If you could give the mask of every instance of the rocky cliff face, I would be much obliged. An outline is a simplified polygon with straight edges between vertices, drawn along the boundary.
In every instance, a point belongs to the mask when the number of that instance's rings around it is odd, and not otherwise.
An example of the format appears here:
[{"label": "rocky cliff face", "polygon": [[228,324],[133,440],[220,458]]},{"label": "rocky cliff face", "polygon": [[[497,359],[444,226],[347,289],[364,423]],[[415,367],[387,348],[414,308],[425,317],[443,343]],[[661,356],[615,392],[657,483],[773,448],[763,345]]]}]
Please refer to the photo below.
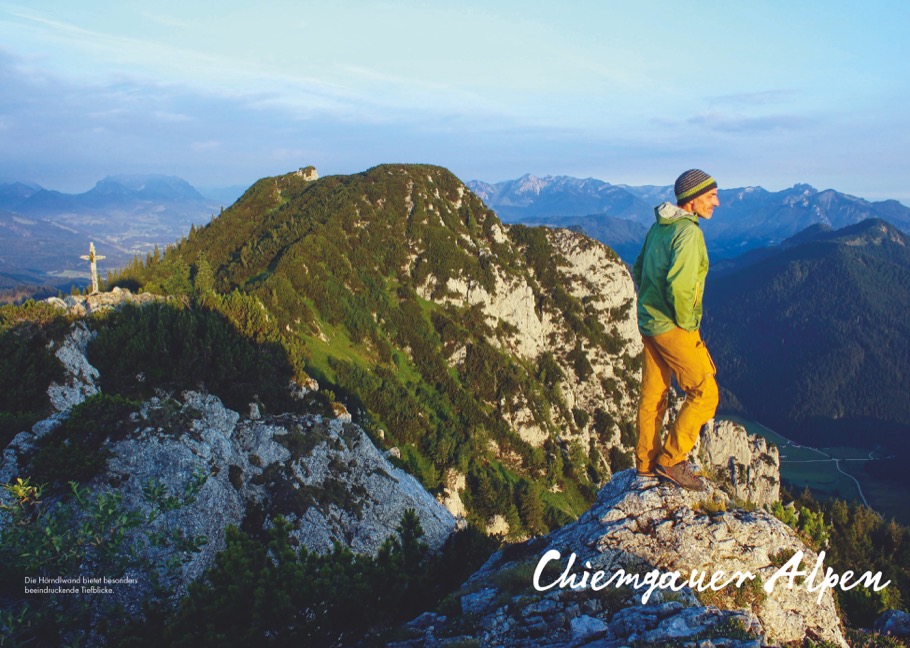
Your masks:
[{"label": "rocky cliff face", "polygon": [[780,461],[778,449],[757,435],[749,435],[743,427],[730,421],[710,421],[702,432],[696,452],[702,467],[715,477],[717,482],[723,484],[730,496],[735,500],[759,505],[770,504],[780,499]]},{"label": "rocky cliff face", "polygon": [[[551,428],[559,429],[559,438],[567,444],[575,443],[600,459],[602,465],[608,472],[610,448],[631,451],[628,438],[623,440],[619,423],[632,417],[636,406],[639,372],[632,359],[639,356],[642,347],[634,317],[635,288],[627,269],[609,248],[580,234],[565,230],[547,230],[543,233],[560,258],[559,275],[563,287],[584,305],[586,319],[601,322],[611,341],[608,345],[597,344],[575,332],[570,321],[554,304],[541,299],[539,286],[528,277],[496,269],[494,284],[489,290],[477,281],[461,278],[448,278],[441,298],[435,277],[431,276],[417,289],[422,298],[456,306],[479,308],[491,329],[499,333],[489,340],[508,353],[536,367],[544,355],[550,355],[561,370],[549,421],[542,421],[526,402],[499,403],[510,425],[527,442],[538,448],[551,436]],[[448,361],[457,367],[463,364],[465,355],[456,351]],[[450,493],[461,476],[457,472],[451,474],[448,485]],[[505,227],[496,234],[508,242],[509,228]]]},{"label": "rocky cliff face", "polygon": [[[66,379],[61,383],[55,383],[49,386],[48,393],[52,407],[58,412],[62,412],[81,402],[87,397],[97,393],[98,372],[88,361],[85,356],[87,347],[94,335],[82,320],[76,322],[54,353],[64,368]],[[135,304],[140,305],[161,299],[156,296],[146,293],[135,295],[128,290],[116,288],[112,292],[68,296],[64,299],[53,297],[45,301],[76,317],[82,317],[120,307],[125,304]]]},{"label": "rocky cliff face", "polygon": [[[804,582],[791,589],[773,575],[800,550],[804,554],[802,569],[814,567],[817,557],[791,529],[765,511],[734,508],[728,495],[713,485],[704,493],[693,493],[636,476],[633,469],[617,474],[600,492],[594,506],[576,522],[540,538],[496,554],[463,587],[443,614],[426,614],[407,626],[413,638],[400,645],[437,645],[461,636],[480,636],[482,646],[589,646],[665,645],[676,640],[697,645],[754,646],[800,641],[807,637],[846,646],[830,589],[820,596],[807,590]],[[603,586],[621,569],[625,575],[640,575],[642,588]],[[716,591],[708,587],[717,573],[716,586],[738,573],[754,576]],[[689,584],[675,592],[669,585],[672,572],[680,572],[679,584]],[[770,593],[761,586],[771,581],[774,585]]]},{"label": "rocky cliff face", "polygon": [[[388,536],[393,535],[406,509],[416,510],[430,547],[439,547],[454,529],[456,520],[410,475],[391,463],[372,443],[359,426],[336,419],[326,419],[318,415],[285,415],[250,419],[224,407],[217,397],[196,392],[187,392],[177,397],[155,398],[144,403],[131,422],[132,430],[124,440],[111,444],[107,469],[88,484],[96,490],[117,489],[129,510],[143,507],[143,487],[151,480],[158,480],[171,492],[181,492],[197,472],[207,478],[196,502],[181,513],[179,524],[188,535],[204,535],[210,543],[185,569],[186,580],[192,580],[210,566],[215,553],[223,547],[223,528],[230,524],[267,524],[275,515],[282,515],[294,524],[292,535],[303,546],[320,553],[328,551],[336,541],[359,553],[374,553]],[[6,450],[0,468],[0,477],[5,483],[21,475],[38,440],[52,433],[60,418],[44,420],[17,436]]]},{"label": "rocky cliff face", "polygon": [[[215,554],[224,548],[224,529],[231,524],[254,532],[268,527],[275,516],[282,515],[292,523],[292,538],[301,546],[320,553],[328,552],[336,541],[358,553],[375,553],[387,537],[394,535],[406,509],[416,511],[428,544],[437,549],[455,528],[456,519],[423,488],[415,478],[390,462],[346,412],[336,418],[311,415],[260,416],[253,404],[246,416],[227,408],[213,395],[191,391],[180,394],[164,394],[142,403],[129,420],[120,422],[128,431],[104,446],[109,455],[104,469],[87,484],[95,494],[118,492],[125,510],[147,513],[149,486],[178,497],[193,488],[193,500],[140,532],[153,534],[167,526],[187,538],[202,537],[207,542],[181,566],[180,591],[212,566]],[[90,333],[78,319],[57,352],[68,373],[64,385],[50,385],[51,395],[64,394],[55,403],[62,411],[15,436],[0,459],[0,481],[6,483],[27,475],[41,440],[54,434],[70,408],[97,392],[97,372],[83,355]],[[120,303],[132,300],[121,294]],[[157,550],[149,546],[151,560]]]},{"label": "rocky cliff face", "polygon": [[[225,524],[261,529],[279,514],[293,523],[292,537],[312,551],[327,553],[336,541],[359,553],[375,553],[386,538],[393,535],[406,509],[416,510],[430,545],[438,548],[454,528],[455,520],[419,483],[380,453],[359,426],[336,419],[326,419],[318,415],[285,415],[249,419],[223,406],[217,397],[188,391],[177,398],[154,399],[143,404],[128,438],[112,445],[107,474],[97,478],[100,485],[118,476],[118,488],[129,504],[141,502],[142,486],[150,479],[161,479],[168,488],[177,489],[199,469],[209,476],[197,503],[186,510],[188,531],[195,527],[218,544]],[[207,556],[201,555],[190,570],[207,568],[217,546]],[[186,426],[184,433],[175,439],[173,426]],[[190,580],[197,574],[187,573]]]}]

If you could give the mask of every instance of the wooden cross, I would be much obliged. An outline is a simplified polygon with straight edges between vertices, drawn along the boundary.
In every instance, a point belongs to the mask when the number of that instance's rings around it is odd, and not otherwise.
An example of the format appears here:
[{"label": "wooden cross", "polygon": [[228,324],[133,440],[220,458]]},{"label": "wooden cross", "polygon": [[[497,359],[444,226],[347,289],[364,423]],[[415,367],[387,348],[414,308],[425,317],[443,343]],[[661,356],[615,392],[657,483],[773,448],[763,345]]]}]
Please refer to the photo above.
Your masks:
[{"label": "wooden cross", "polygon": [[90,262],[92,281],[92,294],[99,292],[99,284],[96,261],[107,258],[104,256],[97,255],[95,251],[94,243],[90,241],[90,251],[88,255],[82,255],[80,258],[84,260],[88,260]]}]

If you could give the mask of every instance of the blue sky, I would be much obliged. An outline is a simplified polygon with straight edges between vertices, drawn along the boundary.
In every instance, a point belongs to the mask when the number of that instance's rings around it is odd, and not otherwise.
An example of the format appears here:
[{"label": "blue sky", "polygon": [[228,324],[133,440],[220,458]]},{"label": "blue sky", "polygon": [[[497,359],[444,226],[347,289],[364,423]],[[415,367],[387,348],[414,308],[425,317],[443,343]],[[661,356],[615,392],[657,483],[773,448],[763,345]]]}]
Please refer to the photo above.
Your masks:
[{"label": "blue sky", "polygon": [[0,180],[28,180],[63,191],[85,191],[103,176],[120,173],[161,173],[181,176],[197,186],[248,185],[259,178],[314,164],[322,174],[357,172],[382,162],[426,162],[448,167],[464,180],[503,181],[526,173],[600,178],[618,184],[671,184],[680,171],[696,166],[709,171],[726,187],[760,185],[775,191],[802,181],[872,199],[896,198],[910,205],[910,2],[742,2],[484,1],[261,0],[257,2],[54,0],[0,3]]}]

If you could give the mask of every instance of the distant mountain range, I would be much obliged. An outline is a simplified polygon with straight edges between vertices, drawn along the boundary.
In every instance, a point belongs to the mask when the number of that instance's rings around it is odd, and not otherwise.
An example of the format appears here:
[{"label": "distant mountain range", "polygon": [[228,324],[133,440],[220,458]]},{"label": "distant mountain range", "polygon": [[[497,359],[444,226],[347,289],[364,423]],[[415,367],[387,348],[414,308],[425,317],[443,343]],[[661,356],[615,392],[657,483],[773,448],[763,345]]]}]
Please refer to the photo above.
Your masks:
[{"label": "distant mountain range", "polygon": [[[67,194],[27,182],[0,182],[0,291],[29,284],[64,285],[74,280],[87,282],[89,272],[79,257],[86,252],[89,241],[94,241],[100,255],[106,256],[100,271],[124,266],[134,255],[144,255],[184,237],[193,224],[203,224],[242,194],[242,187],[208,188],[201,192],[180,178],[161,175],[121,175],[104,178],[86,193]],[[518,179],[492,184],[473,180],[466,185],[506,222],[549,225],[580,231],[612,247],[627,262],[634,261],[653,218],[653,206],[672,198],[672,187],[615,185],[596,179],[526,175]],[[797,185],[775,193],[758,187],[720,190],[721,208],[704,231],[713,262],[777,244],[816,224],[838,228],[870,218],[880,218],[910,232],[910,209],[896,201],[871,202],[831,190],[819,191],[807,185]]]},{"label": "distant mountain range", "polygon": [[778,246],[757,250],[725,264],[720,273],[708,274],[703,331],[718,368],[719,382],[725,392],[721,408],[740,409],[788,436],[819,447],[846,445],[871,448],[878,442],[906,456],[910,453],[910,372],[910,325],[906,316],[910,309],[910,238],[883,220],[872,219],[837,230],[817,225]]},{"label": "distant mountain range", "polygon": [[122,266],[136,255],[145,255],[158,246],[163,247],[187,235],[192,225],[204,224],[217,214],[225,203],[205,197],[190,184],[178,177],[159,175],[123,175],[108,177],[100,181],[89,191],[79,194],[69,194],[46,189],[34,184],[23,182],[0,184],[0,289],[9,289],[24,284],[60,285],[75,280],[88,281],[88,266],[78,257],[87,253],[89,242],[95,242],[98,254],[107,257],[99,266],[100,270]]},{"label": "distant mountain range", "polygon": [[[595,179],[581,179],[564,176],[538,178],[531,174],[517,179],[493,184],[477,181],[466,183],[476,194],[505,221],[579,229],[613,248],[628,262],[633,262],[639,251],[647,229],[654,221],[653,208],[661,202],[674,200],[672,186],[642,186],[614,185]],[[798,184],[782,191],[771,192],[759,187],[720,189],[719,194],[721,206],[704,230],[712,260],[734,257],[753,249],[776,245],[813,225],[825,225],[836,229],[871,218],[883,219],[906,231],[910,231],[910,208],[894,200],[872,202],[832,190],[819,191],[807,184]]]}]

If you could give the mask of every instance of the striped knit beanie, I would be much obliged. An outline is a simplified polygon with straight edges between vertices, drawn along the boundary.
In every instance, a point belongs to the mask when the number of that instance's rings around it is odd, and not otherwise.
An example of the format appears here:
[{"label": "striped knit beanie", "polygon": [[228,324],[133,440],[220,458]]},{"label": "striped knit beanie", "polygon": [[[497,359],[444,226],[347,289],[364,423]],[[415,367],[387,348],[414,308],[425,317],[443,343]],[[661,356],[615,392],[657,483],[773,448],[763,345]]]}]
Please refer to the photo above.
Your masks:
[{"label": "striped knit beanie", "polygon": [[703,171],[696,169],[691,169],[681,174],[675,183],[675,192],[678,205],[682,205],[711,190],[717,188],[717,184],[713,177]]}]

